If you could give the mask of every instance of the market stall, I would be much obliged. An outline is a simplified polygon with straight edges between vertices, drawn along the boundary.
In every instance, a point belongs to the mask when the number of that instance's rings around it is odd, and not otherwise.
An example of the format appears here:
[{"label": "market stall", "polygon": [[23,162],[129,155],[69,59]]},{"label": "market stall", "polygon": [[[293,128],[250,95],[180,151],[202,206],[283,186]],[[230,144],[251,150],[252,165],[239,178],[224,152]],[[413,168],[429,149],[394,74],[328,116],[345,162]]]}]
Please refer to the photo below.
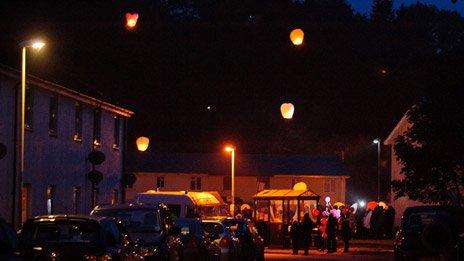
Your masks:
[{"label": "market stall", "polygon": [[258,193],[253,196],[255,206],[254,207],[254,219],[258,228],[264,237],[266,245],[281,245],[285,247],[289,246],[288,228],[293,220],[298,220],[300,223],[305,213],[309,213],[312,218],[311,211],[317,208],[317,206],[320,196],[308,189],[304,190],[284,189],[272,189],[270,190],[264,190]]}]

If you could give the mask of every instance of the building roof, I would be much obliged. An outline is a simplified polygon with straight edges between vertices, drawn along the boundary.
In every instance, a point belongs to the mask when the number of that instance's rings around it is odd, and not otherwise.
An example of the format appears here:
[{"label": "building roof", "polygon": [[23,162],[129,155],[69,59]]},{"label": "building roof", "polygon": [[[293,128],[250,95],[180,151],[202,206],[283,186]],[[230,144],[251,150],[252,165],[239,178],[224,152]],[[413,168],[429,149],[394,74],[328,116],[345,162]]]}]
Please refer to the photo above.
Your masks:
[{"label": "building roof", "polygon": [[[88,104],[92,106],[99,107],[105,110],[118,114],[122,116],[129,117],[135,113],[129,110],[109,103],[84,94],[78,92],[60,85],[40,78],[33,75],[27,74],[27,81],[28,83],[41,88],[84,103]],[[20,71],[0,63],[0,73],[9,77],[14,78],[20,80]]]},{"label": "building roof", "polygon": [[408,112],[406,112],[402,117],[388,136],[384,141],[384,145],[392,145],[395,141],[396,137],[401,134],[400,131],[405,125],[409,124],[408,121],[408,115],[407,117]]},{"label": "building roof", "polygon": [[[336,156],[287,155],[279,154],[241,154],[237,153],[235,160],[235,175],[242,176],[271,175],[301,175],[324,176],[346,176],[344,165],[340,157]],[[138,172],[177,173],[189,173],[219,175],[230,174],[230,156],[224,153],[219,153],[215,154],[209,153],[138,153],[136,159],[131,158],[129,166]]]},{"label": "building roof", "polygon": [[281,200],[286,199],[292,200],[299,199],[308,199],[319,200],[320,196],[315,193],[311,190],[307,189],[308,190],[304,190],[282,189],[271,189],[269,190],[263,190],[259,192],[252,197],[256,200],[283,199]]}]

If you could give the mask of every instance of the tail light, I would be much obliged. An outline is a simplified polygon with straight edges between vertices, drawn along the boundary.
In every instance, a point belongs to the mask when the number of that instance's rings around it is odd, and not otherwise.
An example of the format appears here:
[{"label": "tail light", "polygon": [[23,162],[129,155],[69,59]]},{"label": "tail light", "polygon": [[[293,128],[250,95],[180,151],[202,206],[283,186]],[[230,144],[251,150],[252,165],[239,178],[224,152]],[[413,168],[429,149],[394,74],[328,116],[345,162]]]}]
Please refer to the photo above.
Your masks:
[{"label": "tail light", "polygon": [[231,239],[228,237],[226,236],[222,238],[219,242],[219,246],[224,248],[229,247],[229,246],[231,243]]}]

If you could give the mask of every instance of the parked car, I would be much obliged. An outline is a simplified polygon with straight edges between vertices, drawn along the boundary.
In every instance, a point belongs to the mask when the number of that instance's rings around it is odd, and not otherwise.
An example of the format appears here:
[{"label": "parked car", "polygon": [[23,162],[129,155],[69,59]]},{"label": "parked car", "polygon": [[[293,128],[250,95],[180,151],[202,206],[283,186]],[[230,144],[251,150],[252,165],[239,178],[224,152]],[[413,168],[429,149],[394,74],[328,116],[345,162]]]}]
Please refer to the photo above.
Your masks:
[{"label": "parked car", "polygon": [[19,254],[19,243],[16,232],[15,231],[11,225],[9,224],[4,220],[0,218],[0,260],[18,260]]},{"label": "parked car", "polygon": [[394,243],[394,252],[395,260],[411,260],[433,258],[438,258],[441,260],[464,260],[464,250],[463,246],[464,238],[464,210],[460,208],[456,208],[444,206],[418,206],[407,208],[404,212],[401,223],[401,227],[396,236]]},{"label": "parked car", "polygon": [[180,235],[183,245],[184,260],[220,260],[221,252],[219,245],[211,240],[208,236],[204,229],[200,220],[195,218],[180,218],[175,221],[174,226],[179,227],[180,231]]},{"label": "parked car", "polygon": [[173,226],[171,215],[167,207],[162,204],[153,205],[145,204],[124,204],[120,205],[98,206],[90,214],[94,216],[111,217],[117,219],[125,228],[128,232],[131,238],[136,241],[135,250],[137,254],[145,259],[181,260],[183,255],[182,250],[182,243],[179,235],[181,230]]},{"label": "parked car", "polygon": [[22,258],[26,259],[41,260],[120,260],[130,256],[130,250],[128,245],[125,241],[125,237],[120,232],[114,219],[75,215],[47,215],[29,219],[24,223],[22,228],[19,233],[21,253]]},{"label": "parked car", "polygon": [[208,234],[209,238],[219,246],[221,250],[221,256],[220,260],[239,260],[240,256],[241,249],[240,248],[240,244],[239,240],[224,223],[220,220],[202,220],[202,225],[204,229]]},{"label": "parked car", "polygon": [[239,239],[242,251],[241,252],[241,260],[264,260],[264,241],[258,233],[258,229],[254,226],[253,222],[248,219],[240,218],[227,218],[222,221]]}]

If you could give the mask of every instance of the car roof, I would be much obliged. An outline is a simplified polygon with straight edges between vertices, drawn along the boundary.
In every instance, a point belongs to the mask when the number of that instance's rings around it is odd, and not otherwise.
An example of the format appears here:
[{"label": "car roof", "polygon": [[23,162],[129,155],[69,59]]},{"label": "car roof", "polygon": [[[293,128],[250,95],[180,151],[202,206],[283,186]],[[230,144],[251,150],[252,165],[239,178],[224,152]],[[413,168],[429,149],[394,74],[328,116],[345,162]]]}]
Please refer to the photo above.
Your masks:
[{"label": "car roof", "polygon": [[127,204],[107,205],[100,205],[95,207],[94,210],[99,210],[118,209],[151,209],[155,210],[164,208],[167,207],[163,204],[156,204],[138,203],[134,204],[130,203],[131,204]]},{"label": "car roof", "polygon": [[61,220],[67,220],[74,219],[72,220],[92,221],[101,222],[102,220],[107,219],[109,219],[105,217],[101,217],[86,215],[79,215],[71,214],[73,215],[63,214],[57,214],[55,215],[42,215],[29,219],[30,220],[34,222],[50,221]]}]

